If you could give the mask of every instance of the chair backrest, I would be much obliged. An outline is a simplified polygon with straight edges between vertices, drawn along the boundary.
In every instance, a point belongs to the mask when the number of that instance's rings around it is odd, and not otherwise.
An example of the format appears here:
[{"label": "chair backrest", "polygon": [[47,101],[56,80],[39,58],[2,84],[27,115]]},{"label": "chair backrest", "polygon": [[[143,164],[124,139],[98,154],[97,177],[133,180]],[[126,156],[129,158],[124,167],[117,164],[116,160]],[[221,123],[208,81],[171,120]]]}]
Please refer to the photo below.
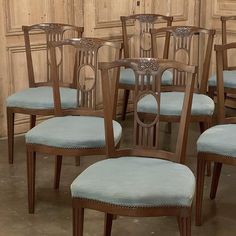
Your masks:
[{"label": "chair backrest", "polygon": [[[166,27],[167,26],[171,26],[172,25],[173,17],[156,14],[137,14],[133,15],[127,16],[122,16],[120,17],[122,24],[123,45],[124,49],[124,58],[139,57],[151,57],[151,42],[150,29],[154,28],[156,23],[164,23]],[[163,55],[168,54],[168,50],[169,46],[167,45],[166,44],[164,50]],[[131,34],[128,29],[131,25],[134,25],[134,31],[133,29]],[[134,51],[136,52],[136,56],[131,54],[135,54]],[[131,46],[131,43],[131,42],[133,38],[133,42]]]},{"label": "chair backrest", "polygon": [[[99,65],[102,75],[104,109],[107,147],[107,152],[109,157],[137,155],[135,156],[143,156],[158,157],[183,163],[185,162],[186,142],[191,109],[192,98],[196,71],[196,67],[184,64],[179,62],[162,59],[146,58],[140,58],[138,59],[125,59],[109,63],[100,63]],[[109,84],[111,80],[108,73],[111,68],[125,66],[134,70],[135,77],[134,106],[133,148],[129,149],[120,149],[116,150],[114,144],[112,120],[112,114],[111,110],[112,106],[112,95],[109,89]],[[180,71],[184,71],[189,74],[185,89],[185,94],[179,129],[175,152],[169,152],[160,149],[160,105],[162,97],[161,96],[161,78],[164,71],[173,68]],[[150,96],[156,104],[156,115],[150,119],[144,119],[143,112],[139,107],[141,100],[147,96]]]},{"label": "chair backrest", "polygon": [[[207,83],[209,76],[210,63],[215,32],[215,30],[210,30],[202,28],[191,26],[173,26],[157,29],[150,29],[152,40],[152,57],[159,58],[158,51],[157,41],[160,35],[168,33],[171,35],[167,38],[165,44],[170,45],[172,50],[169,50],[170,55],[167,57],[174,60],[181,61],[185,63],[194,65],[198,66],[199,70],[201,69],[201,75],[198,71],[198,75],[200,79],[200,86],[198,85],[196,86],[198,91],[201,93],[206,93],[207,89]],[[180,88],[184,85],[186,81],[184,73],[174,73],[173,83],[174,89]],[[199,42],[202,36],[203,38],[203,44],[207,46],[202,45],[200,50]],[[203,56],[201,59],[199,56],[199,49],[201,54],[203,51]],[[170,42],[167,41],[170,40]]]},{"label": "chair backrest", "polygon": [[[51,60],[51,67],[52,65],[51,75],[53,82],[54,97],[55,109],[55,115],[61,116],[63,114],[82,115],[97,114],[101,113],[96,113],[97,107],[97,102],[96,102],[99,85],[97,84],[99,75],[98,66],[99,50],[100,52],[101,48],[106,46],[110,49],[114,49],[117,53],[114,53],[115,57],[113,60],[118,58],[119,52],[121,45],[120,43],[114,43],[106,41],[96,38],[81,38],[67,39],[62,41],[52,42],[49,43],[50,48]],[[58,67],[59,65],[58,61],[60,61],[60,50],[69,51],[70,53],[70,57],[75,61],[72,63],[65,59],[60,65],[63,69],[69,67],[72,72],[71,75],[77,90],[77,97],[76,102],[75,109],[64,111],[61,107],[61,97],[59,88],[60,86],[60,79]]]},{"label": "chair backrest", "polygon": [[[50,71],[51,61],[50,63],[49,47],[49,43],[53,41],[59,41],[67,38],[82,37],[83,27],[78,27],[73,25],[56,23],[40,23],[42,24],[37,24],[29,26],[21,26],[24,33],[25,46],[26,50],[27,68],[28,70],[29,86],[32,87],[47,85],[51,84]],[[41,70],[46,69],[46,74],[42,81],[36,83],[34,65],[32,56],[32,52],[36,49],[32,39],[36,33],[37,38],[41,38],[39,34],[44,34],[43,42],[40,42],[41,48],[43,45],[44,49],[46,58],[44,59],[46,64],[44,68],[41,68]],[[61,69],[60,73],[62,77],[63,72]],[[61,58],[63,61],[64,57],[62,54]]]},{"label": "chair backrest", "polygon": [[[225,109],[225,100],[224,83],[223,79],[224,61],[224,55],[228,53],[228,51],[233,51],[234,49],[234,53],[235,55],[236,46],[236,42],[222,45],[216,45],[214,46],[216,53],[216,62],[217,82],[217,101],[218,107],[217,105],[218,111],[217,113],[218,123],[236,123],[236,117],[232,117],[226,118]],[[236,89],[234,88],[226,88],[229,93],[231,92],[235,94],[236,93]]]},{"label": "chair backrest", "polygon": [[[229,21],[235,21],[234,23],[236,23],[236,17],[236,16],[221,16],[220,21],[221,19],[221,23],[222,29],[221,27],[222,33],[222,44],[226,44],[229,43],[227,39],[227,21],[229,24]],[[228,57],[227,50],[224,50],[223,64],[224,70],[234,70],[236,69],[232,68],[228,65]]]}]

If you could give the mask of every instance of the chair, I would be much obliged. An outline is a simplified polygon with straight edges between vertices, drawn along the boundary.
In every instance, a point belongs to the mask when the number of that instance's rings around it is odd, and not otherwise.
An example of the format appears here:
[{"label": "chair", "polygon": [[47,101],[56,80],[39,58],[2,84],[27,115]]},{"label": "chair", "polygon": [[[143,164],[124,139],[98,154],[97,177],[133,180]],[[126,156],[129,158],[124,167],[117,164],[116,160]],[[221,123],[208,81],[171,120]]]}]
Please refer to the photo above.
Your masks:
[{"label": "chair", "polygon": [[[230,66],[230,63],[227,62],[229,61],[228,58],[227,52],[225,49],[223,57],[223,78],[225,90],[225,94],[230,94],[235,93],[236,83],[236,66]],[[221,22],[222,28],[221,26],[222,34],[222,45],[229,43],[227,39],[227,23],[234,21],[235,24],[236,20],[236,16],[221,16]],[[209,96],[213,98],[216,91],[216,86],[217,81],[216,76],[215,74],[210,77],[208,82],[209,90]]]},{"label": "chair", "polygon": [[[69,36],[82,37],[83,28],[65,24],[49,23],[44,23],[28,26],[21,26],[24,33],[28,74],[29,88],[15,93],[9,96],[6,101],[7,111],[8,142],[8,153],[9,163],[13,165],[14,136],[14,121],[15,113],[28,114],[30,115],[30,128],[34,127],[36,122],[36,115],[43,115],[45,116],[52,115],[54,111],[53,107],[54,107],[51,84],[50,71],[50,61],[48,47],[49,42],[60,40]],[[37,77],[34,69],[33,57],[32,53],[34,49],[31,37],[35,36],[36,33],[39,39],[42,35],[45,35],[45,67],[41,69]],[[61,87],[62,97],[62,103],[63,107],[72,107],[75,102],[75,90],[71,90],[74,86],[73,84],[69,84],[65,82],[62,89]],[[44,70],[46,75],[42,78],[38,78],[43,72]],[[30,34],[34,32],[34,35]]]},{"label": "chair", "polygon": [[[169,27],[151,30],[153,56],[158,59],[158,52],[157,41],[162,33],[163,34],[169,33],[171,42],[166,41],[167,44],[172,46],[170,53],[174,60],[184,61],[188,64],[194,64],[191,60],[194,56],[194,42],[196,42],[194,39],[196,36],[198,40],[202,35],[204,35],[206,40],[206,48],[203,63],[196,64],[201,68],[202,66],[201,81],[200,85],[196,80],[195,91],[193,95],[192,110],[191,108],[190,122],[199,122],[201,131],[202,132],[208,128],[211,124],[214,110],[214,101],[206,95],[207,85],[212,47],[215,30],[209,30],[192,26],[173,26]],[[178,73],[174,72],[173,76],[172,85],[165,86],[166,88],[162,95],[162,101],[160,109],[161,120],[167,122],[179,122],[181,113],[184,95],[182,91],[183,87],[181,86],[185,85],[186,79],[185,73],[180,72]],[[140,101],[139,108],[144,114],[155,116],[156,112],[155,102],[151,96],[146,96]],[[207,170],[207,174],[210,175],[210,163]]]},{"label": "chair", "polygon": [[[50,43],[51,49],[51,53],[52,67],[51,74],[53,82],[53,94],[55,106],[55,117],[47,120],[41,123],[26,133],[27,165],[28,187],[28,195],[29,213],[34,213],[35,193],[35,176],[36,152],[46,153],[47,154],[56,155],[54,187],[55,189],[59,188],[60,175],[62,162],[62,156],[75,156],[102,155],[106,154],[103,112],[98,107],[98,95],[99,91],[98,76],[98,68],[97,68],[99,52],[103,47],[113,49],[119,53],[120,48],[120,44],[109,42],[95,38],[74,38]],[[66,63],[69,61],[64,61],[63,70],[72,71],[72,76],[77,89],[75,104],[73,109],[63,109],[61,101],[61,91],[59,89],[61,78],[58,72],[58,55],[62,51],[70,51],[70,58],[74,58],[74,63]],[[119,145],[119,141],[121,136],[121,126],[115,121],[113,122],[114,130],[115,145]]]},{"label": "chair", "polygon": [[[89,167],[76,178],[71,185],[73,213],[73,236],[83,236],[84,209],[88,208],[106,213],[104,232],[105,236],[111,235],[113,215],[139,217],[175,216],[178,220],[181,235],[191,235],[191,207],[195,189],[195,179],[193,174],[187,166],[175,162],[185,163],[185,157],[185,150],[191,104],[194,85],[194,76],[196,71],[194,66],[189,66],[178,62],[148,58],[143,58],[139,59],[125,59],[111,63],[100,63],[99,66],[102,72],[102,79],[107,147],[107,154],[110,158],[96,163]],[[159,112],[152,121],[141,119],[138,109],[138,104],[141,98],[147,94],[151,95],[155,100],[158,111],[160,111],[160,104],[162,97],[160,92],[161,88],[161,77],[165,70],[171,68],[178,70],[188,72],[189,76],[186,88],[183,110],[181,114],[180,128],[178,134],[177,143],[175,152],[170,152],[160,149],[160,123],[159,121],[160,115]],[[108,71],[113,68],[122,66],[133,69],[135,74],[134,109],[133,148],[125,148],[115,149],[114,130],[112,127],[112,115],[110,111],[112,96],[109,89],[110,78],[108,76]]]},{"label": "chair", "polygon": [[[173,17],[156,14],[134,14],[136,15],[124,16],[120,17],[122,24],[123,45],[124,53],[124,58],[135,57],[151,57],[151,47],[150,34],[149,30],[154,27],[156,23],[161,23],[167,26],[172,26]],[[135,78],[132,70],[122,68],[120,72],[120,79],[118,84],[120,89],[124,90],[123,104],[122,111],[122,119],[125,120],[126,113],[130,90],[134,90]],[[167,84],[171,83],[172,76],[170,72],[166,71],[163,77],[163,83]],[[163,52],[163,58],[167,58],[168,50],[169,46],[167,43]],[[129,27],[130,29],[133,24],[135,28],[133,33],[129,35]],[[165,36],[168,37],[168,35]]]},{"label": "chair", "polygon": [[224,57],[225,53],[231,50],[236,49],[236,43],[229,43],[231,44],[219,45],[215,45],[216,54],[217,76],[217,95],[218,113],[217,111],[219,125],[212,127],[204,132],[199,138],[197,142],[198,160],[197,164],[197,168],[196,209],[196,225],[201,225],[202,221],[201,219],[202,211],[203,190],[204,186],[204,174],[205,164],[208,160],[214,162],[214,168],[211,187],[210,196],[211,199],[215,199],[219,180],[222,166],[222,164],[232,165],[236,166],[236,147],[235,143],[236,137],[236,117],[230,117],[226,118],[225,111],[225,101],[224,96],[225,90],[223,78],[224,76]]}]

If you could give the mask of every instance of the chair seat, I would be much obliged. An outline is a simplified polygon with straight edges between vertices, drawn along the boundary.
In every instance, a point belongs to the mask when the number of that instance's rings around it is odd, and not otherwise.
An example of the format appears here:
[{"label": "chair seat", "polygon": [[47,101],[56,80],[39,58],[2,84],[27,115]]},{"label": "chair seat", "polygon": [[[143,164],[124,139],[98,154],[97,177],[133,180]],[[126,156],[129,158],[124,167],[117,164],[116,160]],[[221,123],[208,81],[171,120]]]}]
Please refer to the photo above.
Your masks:
[{"label": "chair seat", "polygon": [[[133,70],[129,68],[125,69],[123,67],[120,72],[120,78],[119,83],[129,85],[134,85],[135,83],[135,76]],[[162,85],[172,85],[173,81],[173,73],[167,70],[163,73],[162,78]]]},{"label": "chair seat", "polygon": [[[63,148],[100,148],[105,147],[104,119],[99,117],[83,116],[67,116],[63,117],[56,117],[45,121],[41,123],[26,133],[26,143],[46,145],[47,146]],[[114,134],[116,144],[118,143],[121,137],[122,129],[119,123],[113,120]]]},{"label": "chair seat", "polygon": [[[184,97],[184,93],[182,92],[165,92],[161,93],[161,101],[160,114],[163,115],[176,116],[180,116],[181,114],[183,103]],[[215,108],[214,102],[211,98],[205,95],[201,94],[193,94],[193,98],[191,114],[194,115],[212,115],[214,111],[214,106]],[[138,103],[138,111],[147,113],[156,114],[157,112],[157,104],[155,98],[151,95],[146,95],[145,97],[141,99]]]},{"label": "chair seat", "polygon": [[[24,90],[16,93],[12,95],[7,98],[7,107],[14,107],[32,109],[50,109],[54,108],[54,104],[53,93],[52,87],[46,86],[41,86],[43,87],[29,88]],[[63,109],[64,108],[74,108],[76,107],[77,99],[77,91],[76,89],[66,88],[60,88],[61,101]]]},{"label": "chair seat", "polygon": [[212,127],[204,132],[205,133],[202,133],[197,142],[197,151],[199,152],[203,152],[217,154],[235,158],[236,156],[236,124],[228,124],[224,125],[219,125]]},{"label": "chair seat", "polygon": [[[236,88],[236,70],[228,71],[224,70],[226,71],[223,71],[223,77],[224,83],[224,87],[229,88]],[[208,81],[208,85],[211,86],[216,86],[217,82],[216,75],[212,75]]]},{"label": "chair seat", "polygon": [[109,159],[98,162],[89,167],[74,180],[71,186],[72,197],[76,197],[99,201],[105,203],[113,204],[121,206],[132,207],[150,207],[173,206],[191,206],[195,189],[195,177],[189,168],[183,165],[164,160],[138,157],[123,157],[115,159]]}]

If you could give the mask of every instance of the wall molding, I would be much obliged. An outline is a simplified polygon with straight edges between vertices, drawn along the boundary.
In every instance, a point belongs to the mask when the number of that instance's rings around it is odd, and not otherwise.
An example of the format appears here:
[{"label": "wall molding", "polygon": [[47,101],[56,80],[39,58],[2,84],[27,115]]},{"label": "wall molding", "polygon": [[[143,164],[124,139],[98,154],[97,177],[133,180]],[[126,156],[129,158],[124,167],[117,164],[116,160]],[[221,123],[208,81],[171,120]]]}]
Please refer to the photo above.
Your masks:
[{"label": "wall molding", "polygon": [[[5,18],[5,32],[6,36],[17,35],[21,35],[23,34],[22,29],[22,23],[21,25],[17,25],[17,24],[14,19],[14,12],[12,12],[14,8],[14,1],[18,1],[19,3],[19,0],[3,0],[3,4],[5,11],[4,10]],[[55,10],[54,3],[55,5],[55,0],[46,0],[44,10],[39,17],[38,21],[36,22],[30,22],[30,20],[27,21],[29,22],[24,22],[25,25],[29,25],[34,24],[40,22],[57,22],[56,18],[55,17]],[[66,2],[65,5],[66,7],[65,12],[67,12],[67,22],[60,22],[63,23],[75,24],[75,13],[74,8],[75,10],[75,5],[74,0],[67,0],[67,4]],[[28,16],[32,15],[30,14],[32,13],[28,12]]]}]

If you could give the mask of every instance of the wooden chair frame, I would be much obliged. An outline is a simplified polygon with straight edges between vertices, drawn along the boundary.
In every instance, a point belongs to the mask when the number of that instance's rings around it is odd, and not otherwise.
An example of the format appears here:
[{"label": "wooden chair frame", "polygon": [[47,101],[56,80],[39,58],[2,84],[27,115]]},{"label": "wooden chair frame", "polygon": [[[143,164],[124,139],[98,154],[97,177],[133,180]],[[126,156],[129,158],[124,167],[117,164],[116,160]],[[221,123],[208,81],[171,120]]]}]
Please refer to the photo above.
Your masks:
[{"label": "wooden chair frame", "polygon": [[[196,70],[195,66],[189,66],[178,62],[147,58],[143,59],[126,59],[111,63],[100,63],[99,67],[102,73],[102,81],[104,105],[105,122],[107,149],[107,155],[113,158],[123,156],[141,156],[159,158],[184,163],[185,161],[185,153],[188,128],[191,106]],[[112,119],[112,115],[110,109],[112,106],[112,95],[109,89],[109,83],[108,70],[114,68],[122,66],[132,68],[135,72],[136,77],[135,94],[136,98],[141,94],[146,94],[150,90],[156,93],[156,100],[160,102],[160,93],[157,92],[161,89],[160,81],[162,73],[169,68],[175,68],[189,73],[193,76],[188,81],[186,87],[186,91],[177,142],[175,153],[164,151],[159,149],[159,146],[152,145],[152,141],[142,142],[136,141],[140,139],[140,133],[135,132],[134,136],[135,144],[134,142],[135,147],[130,149],[115,149],[113,136]],[[181,235],[191,236],[191,207],[128,207],[104,203],[98,201],[81,198],[75,197],[72,199],[73,213],[73,236],[83,236],[84,209],[87,208],[103,212],[105,213],[104,235],[107,236],[111,235],[112,223],[113,216],[116,215],[138,217],[172,216],[176,216],[177,217]],[[137,111],[135,108],[134,120],[135,118],[134,127],[137,123],[145,129],[149,129],[149,126],[156,126],[159,122],[159,117],[150,125],[142,124],[137,117]],[[144,75],[151,75],[155,77],[157,82],[148,82],[144,86]],[[135,102],[137,105],[138,100],[135,98]],[[137,79],[140,75],[143,79]],[[157,130],[156,134],[156,138],[159,130]],[[148,140],[150,136],[146,134],[148,138]]]},{"label": "wooden chair frame", "polygon": [[[128,43],[129,40],[132,36],[128,34],[127,30],[128,26],[128,22],[132,20],[134,21],[138,21],[140,23],[140,27],[142,31],[140,34],[140,36],[144,33],[149,34],[150,29],[153,28],[155,23],[166,23],[167,26],[171,26],[173,21],[173,17],[157,14],[134,14],[136,15],[125,16],[121,16],[120,18],[122,25],[123,48],[124,54],[124,58],[131,58],[130,52],[129,41]],[[126,119],[125,118],[127,107],[130,91],[134,90],[134,85],[130,85],[122,83],[118,83],[119,85],[119,89],[123,89],[124,91],[123,103],[122,112],[122,120]],[[147,50],[143,49],[140,44],[140,57],[150,57],[152,56],[151,52],[151,48]],[[163,58],[167,58],[169,47],[168,43],[166,43],[165,46],[163,53]],[[165,37],[168,38],[168,33]],[[167,38],[167,42],[170,42],[169,41]]]},{"label": "wooden chair frame", "polygon": [[[120,43],[115,43],[109,42],[96,38],[77,38],[73,39],[69,39],[57,42],[50,42],[50,52],[52,60],[52,67],[51,74],[52,72],[53,90],[54,102],[55,106],[54,111],[55,116],[77,115],[86,116],[96,116],[103,117],[103,112],[95,107],[96,101],[96,83],[98,76],[98,52],[100,48],[106,46],[115,48],[119,54],[120,47],[121,47]],[[35,174],[36,156],[36,152],[45,153],[51,155],[56,155],[54,187],[55,189],[59,189],[60,176],[62,161],[62,156],[71,156],[106,155],[106,147],[102,148],[76,148],[72,149],[68,148],[59,148],[51,146],[42,145],[36,144],[26,143],[27,155],[27,165],[28,187],[28,195],[29,213],[34,213],[35,197]],[[75,81],[78,91],[82,94],[77,109],[62,109],[61,104],[59,87],[60,85],[56,53],[56,48],[60,48],[64,46],[72,46],[76,51],[76,56],[74,70],[73,81]],[[89,65],[94,70],[95,81],[91,89],[87,91],[83,90],[79,83],[78,72],[84,65]],[[88,101],[89,96],[93,102]]]},{"label": "wooden chair frame", "polygon": [[[48,46],[49,42],[54,41],[62,40],[66,32],[70,31],[74,31],[77,37],[81,37],[83,32],[83,27],[79,27],[71,25],[66,24],[50,23],[44,23],[28,26],[22,26],[22,31],[23,29],[24,34],[26,53],[27,64],[28,74],[29,88],[44,86],[51,86],[52,84],[49,71],[50,70],[50,66],[48,54],[49,54],[48,50],[49,50]],[[33,63],[32,56],[32,47],[30,39],[30,31],[35,31],[38,33],[44,33],[46,38],[47,62],[47,82],[42,83],[37,83],[35,80]],[[7,117],[8,139],[8,154],[9,164],[13,164],[14,140],[14,123],[15,113],[27,114],[30,115],[30,128],[34,128],[36,121],[36,116],[41,115],[46,116],[54,114],[54,109],[31,109],[15,107],[7,107]],[[74,87],[74,84],[63,84],[63,86],[68,87]]]},{"label": "wooden chair frame", "polygon": [[[154,29],[150,29],[152,40],[152,45],[153,55],[156,59],[158,57],[158,53],[156,39],[159,35],[165,33],[169,33],[168,41],[172,36],[173,38],[174,50],[173,55],[175,60],[176,53],[180,50],[185,50],[188,56],[188,63],[190,63],[191,54],[191,42],[193,36],[201,34],[208,35],[206,50],[203,65],[203,69],[202,73],[200,86],[195,87],[195,93],[206,94],[207,88],[207,84],[209,73],[211,54],[215,32],[215,30],[210,30],[202,28],[191,26],[171,26],[166,28]],[[201,134],[205,130],[211,126],[212,122],[212,115],[190,115],[190,122],[198,122],[200,125]],[[173,82],[173,86],[166,86],[166,91],[182,91],[182,85],[186,82],[181,77],[185,75],[178,74],[174,74]],[[180,118],[179,116],[166,116],[162,115],[162,121],[169,122],[179,122]],[[207,171],[207,174],[210,175],[211,169],[209,163]],[[170,45],[170,42],[166,41],[167,44]]]},{"label": "wooden chair frame", "polygon": [[[232,165],[236,166],[236,159],[231,157],[226,156],[212,153],[199,152],[197,160],[198,160],[197,165],[197,178],[196,201],[196,225],[202,225],[202,202],[203,198],[204,176],[204,172],[207,160],[208,161],[214,162],[214,168],[210,193],[210,198],[215,199],[216,194],[219,180],[222,166],[222,164]],[[224,56],[228,50],[232,49],[236,49],[236,43],[229,43],[231,44],[219,45],[215,45],[216,56],[217,74],[217,98],[218,110],[217,115],[219,124],[232,124],[236,123],[236,117],[232,117],[226,118],[225,111],[225,91],[223,79],[224,61]]]}]

